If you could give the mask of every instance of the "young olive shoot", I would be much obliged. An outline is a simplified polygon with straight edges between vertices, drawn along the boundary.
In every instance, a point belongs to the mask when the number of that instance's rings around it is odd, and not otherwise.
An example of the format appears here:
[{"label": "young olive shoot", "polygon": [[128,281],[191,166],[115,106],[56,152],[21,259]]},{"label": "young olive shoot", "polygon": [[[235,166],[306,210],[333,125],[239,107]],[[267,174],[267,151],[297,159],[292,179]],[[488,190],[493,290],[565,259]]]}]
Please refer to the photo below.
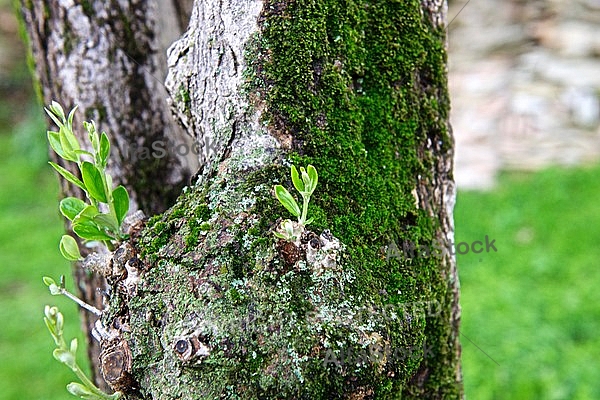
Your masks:
[{"label": "young olive shoot", "polygon": [[[93,121],[83,123],[86,130],[91,147],[91,151],[84,150],[73,132],[73,118],[77,107],[73,108],[66,117],[60,104],[53,101],[45,110],[50,117],[58,127],[58,131],[48,131],[47,135],[50,146],[58,156],[66,162],[75,163],[80,173],[81,179],[57,163],[50,162],[51,166],[66,180],[84,191],[86,197],[86,201],[73,197],[68,197],[60,201],[59,207],[61,214],[70,221],[73,232],[82,239],[86,241],[101,241],[112,251],[114,242],[126,239],[127,235],[122,231],[122,223],[129,209],[129,196],[124,186],[113,187],[112,178],[106,171],[107,164],[110,153],[110,144],[107,134],[103,132],[99,134]],[[61,253],[67,260],[76,261],[81,259],[75,240],[66,235],[61,238],[60,247]]]},{"label": "young olive shoot", "polygon": [[314,166],[310,165],[306,168],[300,166],[300,175],[294,164],[291,167],[291,176],[293,185],[300,194],[303,200],[301,210],[293,195],[281,185],[274,185],[275,196],[284,207],[293,215],[298,218],[297,223],[287,219],[282,222],[278,230],[274,233],[276,237],[290,241],[294,241],[302,234],[304,227],[312,222],[312,218],[307,219],[308,208],[311,196],[315,189],[318,182],[318,175]]},{"label": "young olive shoot", "polygon": [[105,393],[95,386],[93,382],[87,377],[78,364],[76,360],[76,353],[78,346],[77,338],[72,339],[68,346],[65,340],[63,333],[64,318],[57,307],[46,306],[44,321],[48,329],[54,340],[56,347],[53,352],[53,357],[58,361],[64,364],[71,369],[82,383],[72,382],[67,385],[67,389],[70,393],[83,399],[96,400],[116,400],[122,398],[122,393],[118,392],[111,395]]},{"label": "young olive shoot", "polygon": [[[72,231],[84,241],[97,241],[103,243],[109,250],[113,250],[116,244],[129,236],[123,231],[123,221],[129,210],[130,203],[127,191],[123,186],[113,187],[112,178],[106,171],[110,150],[110,143],[106,132],[99,134],[93,121],[82,123],[88,134],[90,152],[84,149],[73,131],[73,122],[76,106],[66,116],[61,105],[54,100],[45,110],[57,126],[59,131],[48,131],[47,136],[50,146],[60,159],[67,163],[75,163],[79,172],[79,177],[57,163],[50,162],[51,166],[66,180],[80,189],[85,193],[85,200],[74,197],[68,197],[61,200],[59,206],[60,213],[70,221]],[[70,393],[83,399],[100,400],[113,400],[122,398],[122,392],[108,395],[95,386],[76,363],[77,340],[73,339],[68,346],[63,336],[63,316],[56,307],[46,306],[44,321],[57,346],[53,353],[54,358],[67,366],[77,375],[81,383],[72,382],[66,386]],[[50,276],[42,278],[52,295],[63,295],[69,298],[98,317],[102,316],[102,311],[84,302],[65,289],[63,276],[58,285]],[[77,241],[71,235],[63,235],[59,245],[60,251],[64,258],[70,261],[83,261]]]}]

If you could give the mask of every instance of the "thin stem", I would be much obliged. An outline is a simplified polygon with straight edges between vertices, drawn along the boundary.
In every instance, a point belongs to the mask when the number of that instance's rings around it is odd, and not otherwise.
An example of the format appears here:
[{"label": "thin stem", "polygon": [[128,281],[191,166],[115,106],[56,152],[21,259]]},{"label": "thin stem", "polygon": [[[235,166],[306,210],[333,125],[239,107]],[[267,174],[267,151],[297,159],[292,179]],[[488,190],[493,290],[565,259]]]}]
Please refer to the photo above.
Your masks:
[{"label": "thin stem", "polygon": [[116,212],[112,195],[112,187],[109,187],[108,183],[108,179],[107,179],[105,170],[103,168],[102,171],[102,175],[103,185],[104,187],[110,214],[114,217],[115,221],[117,221]]},{"label": "thin stem", "polygon": [[91,380],[84,374],[80,368],[76,362],[72,370],[84,385],[92,390],[98,394],[99,390]]},{"label": "thin stem", "polygon": [[302,193],[303,201],[303,206],[301,218],[300,217],[299,224],[303,226],[306,220],[308,209],[309,202],[310,198],[310,195],[306,196]]},{"label": "thin stem", "polygon": [[91,390],[97,395],[103,398],[108,399],[113,399],[116,397],[106,394],[101,390],[86,376],[80,368],[76,362],[73,371],[83,384]]},{"label": "thin stem", "polygon": [[65,289],[61,287],[59,287],[60,293],[65,296],[77,303],[78,305],[87,310],[91,312],[97,316],[102,316],[102,311],[101,311],[95,307],[86,303]]},{"label": "thin stem", "polygon": [[[57,311],[56,315],[46,317],[46,321],[48,321],[48,327],[57,345],[57,348],[63,351],[68,352],[73,356],[73,364],[60,360],[64,364],[68,366],[76,375],[84,386],[98,397],[103,399],[112,400],[122,398],[122,393],[118,392],[112,395],[109,395],[105,393],[94,384],[84,373],[79,366],[76,360],[76,351],[72,351],[65,341],[62,329],[57,329],[57,322],[58,318],[62,318],[62,314]],[[60,288],[64,295],[70,294],[62,288]]]}]

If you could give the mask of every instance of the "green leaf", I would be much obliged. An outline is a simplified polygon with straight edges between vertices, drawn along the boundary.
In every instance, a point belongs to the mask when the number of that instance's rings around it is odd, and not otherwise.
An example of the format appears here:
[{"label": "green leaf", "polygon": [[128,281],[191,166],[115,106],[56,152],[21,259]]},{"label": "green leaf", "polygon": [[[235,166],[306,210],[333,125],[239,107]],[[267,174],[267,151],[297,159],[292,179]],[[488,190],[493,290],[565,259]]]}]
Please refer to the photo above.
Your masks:
[{"label": "green leaf", "polygon": [[95,400],[100,398],[98,396],[85,386],[79,383],[72,382],[67,385],[68,392],[75,396],[77,396],[83,399],[90,399]]},{"label": "green leaf", "polygon": [[107,229],[117,234],[119,231],[119,227],[118,223],[115,219],[115,217],[109,214],[98,214],[93,218],[93,222],[102,230]]},{"label": "green leaf", "polygon": [[59,137],[61,145],[63,150],[64,156],[63,158],[70,161],[77,162],[78,160],[77,153],[76,155],[75,151],[80,149],[79,143],[73,133],[63,126],[59,131]]},{"label": "green leaf", "polygon": [[86,206],[87,206],[85,202],[77,198],[73,197],[68,197],[64,199],[59,203],[60,212],[67,218],[71,221],[82,211],[84,210]]},{"label": "green leaf", "polygon": [[45,317],[44,320],[46,326],[52,336],[54,340],[57,345],[60,345],[60,341],[56,334],[56,332],[54,324],[53,325],[52,321]]},{"label": "green leaf", "polygon": [[106,193],[111,193],[110,190],[111,192],[113,184],[112,181],[112,177],[110,175],[106,174],[105,177],[106,181],[106,185],[108,192]]},{"label": "green leaf", "polygon": [[73,220],[73,224],[77,223],[92,222],[94,217],[100,213],[96,207],[92,205],[86,205],[86,206]]},{"label": "green leaf", "polygon": [[309,176],[304,167],[301,167],[300,170],[301,170],[301,174],[302,180],[304,184],[305,189],[303,192],[304,195],[309,195],[310,197],[311,191],[311,180]]},{"label": "green leaf", "polygon": [[85,155],[93,158],[93,154],[88,151],[80,149],[78,150],[74,150],[74,153],[77,155]]},{"label": "green leaf", "polygon": [[75,355],[78,347],[78,342],[76,338],[73,338],[70,344],[70,349],[69,351],[74,355]]},{"label": "green leaf", "polygon": [[43,277],[43,281],[46,286],[55,285],[56,285],[56,283],[51,277],[45,276]]},{"label": "green leaf", "polygon": [[48,107],[44,109],[49,116],[59,128],[63,126],[64,126],[65,117],[62,108],[59,103],[53,101]]},{"label": "green leaf", "polygon": [[64,151],[60,142],[60,136],[58,132],[52,131],[47,131],[47,138],[49,143],[51,147],[55,152],[58,156],[64,159],[65,158],[64,153]]},{"label": "green leaf", "polygon": [[114,238],[109,235],[96,223],[96,219],[100,214],[97,208],[89,204],[83,211],[79,213],[73,221],[73,231],[80,237],[86,240],[110,240]]},{"label": "green leaf", "polygon": [[49,107],[53,112],[56,115],[63,120],[65,120],[65,115],[62,106],[58,102],[53,100],[50,105]]},{"label": "green leaf", "polygon": [[76,370],[76,363],[74,355],[70,352],[70,351],[58,348],[53,351],[53,355],[55,359],[63,363],[68,366],[73,370]]},{"label": "green leaf", "polygon": [[70,261],[76,261],[82,259],[77,243],[74,238],[68,235],[63,235],[61,239],[59,247],[62,255],[66,259]]},{"label": "green leaf", "polygon": [[71,128],[73,123],[74,115],[78,107],[77,104],[69,113],[67,120],[67,124],[69,128]]},{"label": "green leaf", "polygon": [[63,315],[59,312],[58,308],[54,306],[52,307],[46,305],[44,310],[45,316],[44,320],[48,329],[52,335],[55,340],[55,342],[59,347],[61,344],[60,336],[62,335],[62,325],[58,325],[64,321],[58,317]]},{"label": "green leaf", "polygon": [[286,240],[290,240],[291,239],[286,236],[280,233],[276,232],[274,232],[274,235],[278,238]]},{"label": "green leaf", "polygon": [[[59,287],[54,280],[50,277],[45,276],[43,279],[44,284],[46,284],[49,289],[49,290],[52,295],[56,295],[61,294],[60,288]],[[46,311],[50,310],[48,308]]]},{"label": "green leaf", "polygon": [[120,226],[124,218],[129,210],[130,202],[128,194],[126,189],[122,186],[118,186],[112,193],[114,207],[119,226]]},{"label": "green leaf", "polygon": [[318,181],[318,176],[317,171],[315,167],[311,165],[308,165],[307,169],[307,173],[309,177],[311,184],[310,191],[311,195],[314,191],[317,185]]},{"label": "green leaf", "polygon": [[46,305],[44,311],[44,313],[46,317],[54,327],[55,323],[56,317],[59,312],[58,308],[54,306],[52,307]]},{"label": "green leaf", "polygon": [[90,162],[84,161],[81,167],[82,177],[86,188],[89,195],[94,199],[101,202],[107,203],[107,200],[103,181],[102,177],[102,173]]},{"label": "green leaf", "polygon": [[300,178],[297,170],[295,166],[293,164],[291,167],[291,175],[294,186],[300,193],[304,192],[305,188],[304,184]]},{"label": "green leaf", "polygon": [[56,329],[58,335],[62,336],[64,325],[64,319],[63,314],[56,309],[56,316],[54,322]]},{"label": "green leaf", "polygon": [[81,223],[73,224],[73,231],[80,237],[86,240],[110,240],[114,239],[102,230],[94,223],[90,221],[82,222]]},{"label": "green leaf", "polygon": [[58,311],[57,307],[51,307],[46,305],[44,310],[45,314],[44,321],[55,342],[57,346],[61,347],[63,343],[62,338],[62,322],[63,324],[62,314]]},{"label": "green leaf", "polygon": [[92,145],[92,147],[96,153],[98,152],[100,147],[99,143],[99,139],[94,121],[89,122],[85,121],[84,120],[83,124],[88,133],[89,140]]},{"label": "green leaf", "polygon": [[106,167],[110,151],[110,143],[108,137],[105,132],[102,132],[100,140],[99,152],[99,163],[102,167]]},{"label": "green leaf", "polygon": [[277,198],[286,209],[295,216],[300,216],[301,211],[295,199],[282,185],[277,185],[273,188],[275,189],[275,194]]},{"label": "green leaf", "polygon": [[72,394],[82,399],[87,400],[98,400],[119,399],[123,396],[121,392],[117,392],[111,395],[103,393],[95,393],[99,390],[96,387],[95,391],[88,387],[76,382],[72,382],[67,385],[67,390]]},{"label": "green leaf", "polygon": [[73,174],[72,173],[61,166],[55,163],[51,162],[48,163],[62,176],[68,181],[74,184],[80,188],[85,191],[85,187],[84,183],[80,180]]}]

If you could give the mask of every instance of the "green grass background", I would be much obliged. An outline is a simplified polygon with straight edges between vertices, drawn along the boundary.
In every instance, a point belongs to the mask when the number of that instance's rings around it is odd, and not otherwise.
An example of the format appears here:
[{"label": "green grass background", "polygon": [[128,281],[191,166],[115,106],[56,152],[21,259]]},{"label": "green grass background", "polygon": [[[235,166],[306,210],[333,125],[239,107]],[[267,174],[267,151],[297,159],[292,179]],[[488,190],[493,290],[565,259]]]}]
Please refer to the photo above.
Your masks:
[{"label": "green grass background", "polygon": [[[65,317],[66,322],[65,333],[67,338],[78,337],[83,344],[76,306],[65,298],[51,296],[41,279],[45,274],[57,278],[62,274],[66,275],[71,288],[70,267],[60,254],[57,246],[63,231],[63,225],[57,209],[59,188],[57,179],[45,163],[46,156],[43,121],[37,107],[34,112],[39,116],[28,118],[9,133],[0,129],[0,368],[0,399],[67,399],[74,398],[66,392],[65,385],[75,378],[68,369],[53,359],[52,352],[54,343],[43,322],[43,310],[45,304],[58,305]],[[79,355],[83,358],[86,349],[80,348]]]},{"label": "green grass background", "polygon": [[496,364],[463,338],[463,365],[466,393],[472,399],[600,399],[600,262],[600,179],[600,167],[568,169],[552,168],[535,174],[515,173],[502,175],[497,189],[489,193],[459,193],[455,213],[457,241],[474,241],[486,234],[496,239],[498,253],[468,254],[458,257],[461,278],[462,332],[501,365]]}]

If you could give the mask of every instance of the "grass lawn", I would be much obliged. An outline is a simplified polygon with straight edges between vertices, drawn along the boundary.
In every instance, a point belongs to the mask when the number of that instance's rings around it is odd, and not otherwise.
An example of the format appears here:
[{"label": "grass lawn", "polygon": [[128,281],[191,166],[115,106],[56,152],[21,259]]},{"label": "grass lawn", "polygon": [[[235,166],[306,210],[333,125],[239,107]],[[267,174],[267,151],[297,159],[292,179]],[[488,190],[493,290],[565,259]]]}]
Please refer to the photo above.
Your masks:
[{"label": "grass lawn", "polygon": [[496,240],[497,252],[458,256],[461,283],[462,331],[497,362],[498,366],[462,336],[463,352],[463,370],[467,396],[471,399],[600,399],[600,291],[598,287],[600,280],[600,202],[600,167],[563,170],[551,169],[535,174],[504,174],[496,191],[488,193],[459,192],[455,214],[457,241],[471,242],[487,235]]}]

